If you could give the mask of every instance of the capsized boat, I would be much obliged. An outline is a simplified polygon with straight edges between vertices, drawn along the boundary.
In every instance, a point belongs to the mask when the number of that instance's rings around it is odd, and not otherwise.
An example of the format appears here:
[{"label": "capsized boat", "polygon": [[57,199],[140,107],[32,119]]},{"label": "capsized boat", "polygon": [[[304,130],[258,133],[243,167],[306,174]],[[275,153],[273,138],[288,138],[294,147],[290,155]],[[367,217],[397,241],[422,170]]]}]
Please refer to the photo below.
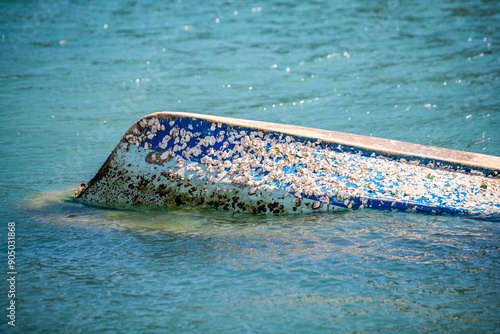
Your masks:
[{"label": "capsized boat", "polygon": [[75,192],[75,200],[86,204],[112,207],[145,206],[180,206],[188,204],[201,204],[227,210],[260,213],[287,213],[371,208],[372,209],[472,215],[500,214],[500,157],[453,150],[383,139],[296,126],[181,112],[157,112],[144,117],[132,125],[92,180]]}]

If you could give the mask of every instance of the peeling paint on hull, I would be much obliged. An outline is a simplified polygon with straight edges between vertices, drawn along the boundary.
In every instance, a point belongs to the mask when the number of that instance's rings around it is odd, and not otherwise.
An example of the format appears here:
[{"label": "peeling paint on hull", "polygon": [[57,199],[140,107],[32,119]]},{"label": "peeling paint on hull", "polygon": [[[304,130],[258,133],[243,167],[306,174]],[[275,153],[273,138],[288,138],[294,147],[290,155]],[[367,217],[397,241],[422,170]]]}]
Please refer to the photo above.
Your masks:
[{"label": "peeling paint on hull", "polygon": [[500,210],[500,158],[489,156],[374,138],[292,126],[186,113],[163,112],[149,115],[138,121],[129,129],[95,177],[77,192],[74,200],[93,205],[116,206],[140,205],[153,206],[180,206],[188,204],[202,204],[221,209],[260,213],[285,213],[367,208],[387,210],[406,210],[433,213],[473,214],[498,214]]}]

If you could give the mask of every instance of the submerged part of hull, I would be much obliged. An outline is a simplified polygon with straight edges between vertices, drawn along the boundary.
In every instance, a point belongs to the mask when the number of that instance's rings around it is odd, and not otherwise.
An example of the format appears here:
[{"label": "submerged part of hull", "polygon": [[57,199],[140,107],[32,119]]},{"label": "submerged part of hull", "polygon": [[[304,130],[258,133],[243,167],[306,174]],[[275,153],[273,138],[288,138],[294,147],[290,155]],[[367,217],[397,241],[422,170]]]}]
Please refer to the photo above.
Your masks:
[{"label": "submerged part of hull", "polygon": [[77,193],[75,200],[94,205],[117,206],[139,205],[156,206],[179,206],[187,204],[204,204],[222,209],[263,213],[280,213],[336,210],[350,208],[396,209],[437,213],[478,214],[498,214],[500,210],[500,158],[490,156],[381,139],[292,126],[192,114],[163,112],[149,115],[138,121],[129,129],[95,177]]}]

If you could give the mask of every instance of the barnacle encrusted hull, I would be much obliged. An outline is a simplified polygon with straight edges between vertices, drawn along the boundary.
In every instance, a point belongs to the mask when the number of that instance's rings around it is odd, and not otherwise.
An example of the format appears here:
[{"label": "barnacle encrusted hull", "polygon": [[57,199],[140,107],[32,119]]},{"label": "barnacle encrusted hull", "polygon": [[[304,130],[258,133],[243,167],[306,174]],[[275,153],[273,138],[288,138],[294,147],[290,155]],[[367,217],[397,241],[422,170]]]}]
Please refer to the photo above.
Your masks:
[{"label": "barnacle encrusted hull", "polygon": [[500,158],[387,140],[291,126],[185,113],[162,112],[149,115],[138,121],[129,129],[95,177],[77,193],[75,200],[94,205],[118,206],[123,205],[178,206],[189,204],[203,204],[228,210],[277,213],[302,212],[317,210],[329,211],[348,208],[359,209],[363,208],[408,210],[438,213],[481,214],[498,214],[500,210]]}]

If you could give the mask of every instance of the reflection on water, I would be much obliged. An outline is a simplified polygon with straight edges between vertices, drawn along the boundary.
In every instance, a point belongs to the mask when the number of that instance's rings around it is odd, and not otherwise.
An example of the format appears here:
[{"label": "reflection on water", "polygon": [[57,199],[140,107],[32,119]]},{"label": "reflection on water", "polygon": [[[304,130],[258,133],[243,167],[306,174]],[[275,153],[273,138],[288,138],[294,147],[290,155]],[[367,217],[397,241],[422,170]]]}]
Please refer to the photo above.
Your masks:
[{"label": "reflection on water", "polygon": [[175,234],[181,237],[197,237],[210,240],[213,244],[234,242],[234,250],[250,257],[254,253],[261,253],[252,251],[252,244],[267,244],[266,253],[310,257],[319,259],[352,254],[357,256],[406,261],[414,263],[440,262],[447,261],[446,256],[433,257],[432,252],[438,250],[456,255],[462,252],[481,250],[479,254],[485,255],[492,251],[498,251],[497,247],[487,247],[488,242],[498,241],[498,229],[495,219],[487,220],[468,219],[464,217],[440,216],[394,212],[383,212],[372,210],[357,210],[328,213],[281,215],[260,215],[216,210],[211,208],[198,206],[187,206],[179,208],[147,209],[139,207],[129,210],[104,209],[82,205],[69,200],[72,193],[68,190],[43,193],[26,201],[22,205],[33,220],[60,226],[72,226],[81,228],[125,231],[138,235],[170,235]]}]

